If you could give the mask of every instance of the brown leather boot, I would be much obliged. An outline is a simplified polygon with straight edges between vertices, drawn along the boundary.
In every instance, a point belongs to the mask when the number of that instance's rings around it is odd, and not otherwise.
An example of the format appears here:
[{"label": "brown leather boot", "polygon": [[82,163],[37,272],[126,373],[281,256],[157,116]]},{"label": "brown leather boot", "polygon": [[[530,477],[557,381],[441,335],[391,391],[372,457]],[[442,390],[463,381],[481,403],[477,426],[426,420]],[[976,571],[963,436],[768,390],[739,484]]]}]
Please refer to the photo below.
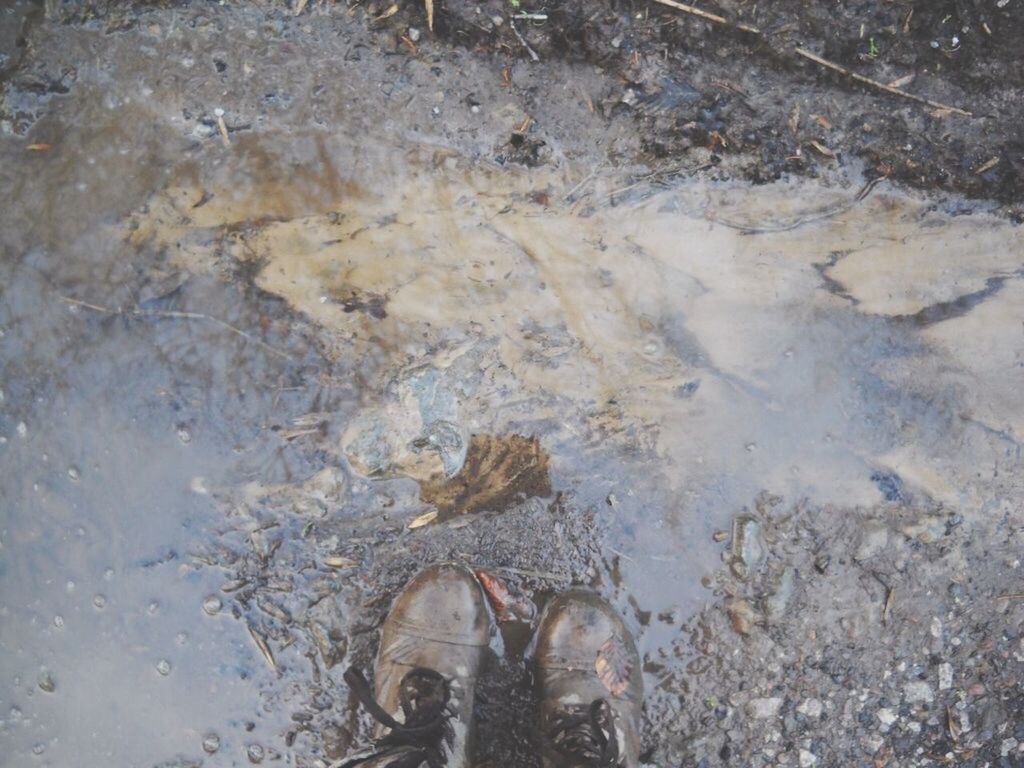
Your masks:
[{"label": "brown leather boot", "polygon": [[426,568],[414,577],[394,602],[384,624],[375,669],[374,693],[358,669],[350,668],[344,675],[352,691],[378,722],[375,747],[338,763],[338,768],[354,766],[381,768],[469,768],[472,752],[472,717],[474,688],[484,660],[492,626],[483,593],[471,569],[448,562]]},{"label": "brown leather boot", "polygon": [[544,609],[537,635],[535,657],[540,698],[541,764],[544,768],[636,768],[639,764],[639,729],[643,692],[640,660],[633,640],[620,617],[609,604],[593,592],[576,589],[558,596]]}]

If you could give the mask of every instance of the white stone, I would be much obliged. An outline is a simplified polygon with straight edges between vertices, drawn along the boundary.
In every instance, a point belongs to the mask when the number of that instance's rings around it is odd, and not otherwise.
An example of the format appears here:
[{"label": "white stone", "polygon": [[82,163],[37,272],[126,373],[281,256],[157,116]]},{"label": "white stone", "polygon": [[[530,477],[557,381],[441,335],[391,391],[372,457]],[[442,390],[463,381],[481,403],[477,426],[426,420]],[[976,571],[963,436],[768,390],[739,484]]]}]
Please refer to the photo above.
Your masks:
[{"label": "white stone", "polygon": [[809,768],[817,763],[818,758],[811,752],[805,749],[800,749],[799,754],[799,765],[803,768]]},{"label": "white stone", "polygon": [[897,715],[890,709],[886,708],[881,708],[876,712],[876,716],[882,725],[889,728],[897,719]]},{"label": "white stone", "polygon": [[813,719],[817,719],[820,717],[822,710],[822,704],[820,700],[814,698],[810,698],[801,703],[797,708],[797,712],[804,715],[809,718]]},{"label": "white stone", "polygon": [[952,687],[953,679],[953,669],[951,664],[947,663],[941,663],[938,668],[938,686],[940,690],[947,690]]},{"label": "white stone", "polygon": [[770,698],[759,698],[753,699],[747,703],[746,710],[749,716],[755,719],[766,719],[776,717],[783,702],[781,698],[775,697]]},{"label": "white stone", "polygon": [[921,681],[916,681],[907,684],[904,691],[905,698],[908,702],[915,703],[923,702],[928,704],[934,700],[934,694],[932,688],[927,682]]}]

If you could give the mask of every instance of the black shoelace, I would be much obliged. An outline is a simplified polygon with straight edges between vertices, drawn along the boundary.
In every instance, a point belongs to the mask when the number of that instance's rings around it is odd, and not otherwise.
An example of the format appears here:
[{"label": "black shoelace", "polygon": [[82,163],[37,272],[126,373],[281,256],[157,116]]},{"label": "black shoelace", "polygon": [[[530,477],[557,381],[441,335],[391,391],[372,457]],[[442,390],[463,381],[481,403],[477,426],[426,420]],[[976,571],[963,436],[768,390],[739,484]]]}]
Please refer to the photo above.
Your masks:
[{"label": "black shoelace", "polygon": [[614,714],[605,699],[597,699],[584,711],[565,711],[557,715],[553,726],[547,734],[554,748],[560,755],[577,763],[594,768],[618,768],[620,764],[618,740],[614,730]]},{"label": "black shoelace", "polygon": [[451,695],[447,679],[434,670],[418,667],[411,670],[403,677],[400,687],[400,704],[405,722],[396,721],[374,698],[369,684],[362,672],[352,667],[345,672],[344,678],[351,690],[373,718],[390,730],[386,735],[377,741],[371,751],[346,759],[331,768],[350,768],[382,757],[387,768],[418,768],[425,764],[430,768],[443,768],[447,763],[446,745],[450,747],[455,736],[449,720],[453,713],[448,706]]}]

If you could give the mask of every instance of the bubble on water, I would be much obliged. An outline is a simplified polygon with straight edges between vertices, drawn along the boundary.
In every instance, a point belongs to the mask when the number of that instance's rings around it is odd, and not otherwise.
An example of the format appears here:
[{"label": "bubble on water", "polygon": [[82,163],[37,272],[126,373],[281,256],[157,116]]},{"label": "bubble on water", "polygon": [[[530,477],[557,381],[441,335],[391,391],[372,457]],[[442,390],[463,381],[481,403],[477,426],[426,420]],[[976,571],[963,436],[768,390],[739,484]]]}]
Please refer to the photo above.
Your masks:
[{"label": "bubble on water", "polygon": [[194,493],[201,495],[208,495],[209,491],[207,487],[205,478],[196,475],[189,483],[189,489]]},{"label": "bubble on water", "polygon": [[209,615],[216,615],[222,608],[222,602],[216,595],[211,595],[204,599],[202,606],[204,611]]},{"label": "bubble on water", "polygon": [[184,646],[188,640],[188,634],[183,631],[176,634],[175,639],[176,644],[180,646]]},{"label": "bubble on water", "polygon": [[149,603],[147,610],[150,615],[154,615],[158,613],[160,608],[159,602],[154,600]]},{"label": "bubble on water", "polygon": [[192,436],[190,431],[187,426],[183,425],[178,425],[176,431],[178,436],[182,443],[187,444],[191,442]]},{"label": "bubble on water", "polygon": [[248,758],[251,763],[256,764],[261,763],[265,754],[264,749],[261,745],[253,743],[247,746],[246,753]]},{"label": "bubble on water", "polygon": [[107,568],[104,572],[103,577],[107,582],[112,581],[114,574],[114,570],[111,568]]},{"label": "bubble on water", "polygon": [[74,592],[76,585],[73,580],[68,580],[65,586],[66,592],[70,593]]},{"label": "bubble on water", "polygon": [[19,437],[24,438],[27,436],[27,426],[24,421],[17,424],[16,430]]},{"label": "bubble on water", "polygon": [[23,716],[22,710],[16,706],[12,706],[9,711],[9,715],[11,720],[16,722],[21,720]]},{"label": "bubble on water", "polygon": [[79,469],[74,466],[70,466],[67,471],[68,475],[71,480],[76,481],[80,480],[81,474]]},{"label": "bubble on water", "polygon": [[103,609],[107,602],[107,598],[102,593],[97,593],[93,599],[93,605],[98,609]]},{"label": "bubble on water", "polygon": [[46,748],[46,745],[40,742],[33,745],[32,750],[33,754],[38,755],[42,755]]},{"label": "bubble on water", "polygon": [[76,529],[76,535],[80,537],[85,537],[87,532],[84,526],[78,526]]},{"label": "bubble on water", "polygon": [[167,659],[161,659],[155,664],[156,669],[160,675],[165,676],[169,675],[172,669],[171,664]]},{"label": "bubble on water", "polygon": [[38,681],[38,687],[43,691],[49,693],[53,693],[57,687],[52,676],[49,672],[44,670],[39,676]]},{"label": "bubble on water", "polygon": [[60,629],[64,629],[65,623],[64,618],[60,615],[56,615],[53,620],[54,626]]},{"label": "bubble on water", "polygon": [[215,733],[208,733],[203,737],[202,744],[203,750],[209,754],[217,752],[220,747],[220,741],[219,736]]}]

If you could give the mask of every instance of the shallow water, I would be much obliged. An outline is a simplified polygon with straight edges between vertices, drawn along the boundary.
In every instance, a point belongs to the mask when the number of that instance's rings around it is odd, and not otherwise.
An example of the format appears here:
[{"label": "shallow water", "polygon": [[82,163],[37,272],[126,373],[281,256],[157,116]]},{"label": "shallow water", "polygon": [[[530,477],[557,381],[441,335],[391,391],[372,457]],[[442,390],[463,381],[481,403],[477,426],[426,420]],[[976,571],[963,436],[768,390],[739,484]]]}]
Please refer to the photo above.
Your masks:
[{"label": "shallow water", "polygon": [[[0,287],[0,622],[2,731],[13,764],[143,764],[204,759],[204,737],[218,735],[213,765],[244,764],[248,745],[280,752],[286,764],[307,765],[321,753],[317,739],[285,740],[313,687],[344,706],[340,667],[320,672],[298,627],[320,610],[324,579],[346,579],[317,563],[325,551],[372,547],[354,531],[389,532],[412,551],[417,533],[397,533],[424,510],[417,483],[443,482],[462,466],[471,435],[536,436],[569,514],[595,516],[600,544],[585,563],[590,580],[627,613],[651,672],[684,663],[674,649],[680,624],[710,598],[700,579],[721,556],[711,537],[765,492],[843,510],[896,498],[981,513],[989,479],[1020,461],[1024,351],[1021,248],[1015,228],[982,212],[966,215],[880,187],[858,203],[855,192],[802,185],[652,187],[571,167],[527,172],[464,159],[443,145],[349,142],[319,131],[242,134],[221,147],[215,139],[181,153],[126,102],[113,112],[99,93],[80,95],[59,126],[66,141],[48,152],[28,153],[12,138],[3,139]],[[361,635],[365,593],[344,584],[332,586],[349,636]],[[554,533],[539,529],[518,543],[517,561],[544,571],[540,542]],[[260,588],[233,593],[221,588],[240,573]],[[249,628],[268,636],[273,668],[250,636]],[[212,616],[202,606],[210,594],[223,606]],[[415,556],[381,550],[377,560]],[[488,517],[468,522],[487,535]]]}]

